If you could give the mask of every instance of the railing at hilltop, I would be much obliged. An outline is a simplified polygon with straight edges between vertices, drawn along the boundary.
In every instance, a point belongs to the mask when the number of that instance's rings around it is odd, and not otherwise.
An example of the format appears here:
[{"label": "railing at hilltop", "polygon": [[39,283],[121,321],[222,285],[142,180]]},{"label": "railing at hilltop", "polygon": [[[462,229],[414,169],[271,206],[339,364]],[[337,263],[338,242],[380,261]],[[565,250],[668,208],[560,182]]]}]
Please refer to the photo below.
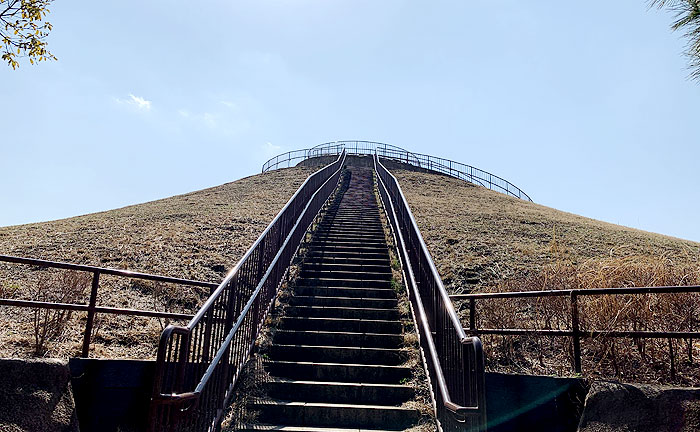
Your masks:
[{"label": "railing at hilltop", "polygon": [[285,206],[186,326],[168,326],[162,333],[159,345],[150,414],[150,431],[202,431],[219,430],[224,411],[231,399],[235,385],[252,351],[255,341],[284,278],[288,273],[290,264],[307,230],[337,186],[345,159],[344,151],[336,161],[310,175]]},{"label": "railing at hilltop", "polygon": [[379,158],[374,156],[374,168],[377,175],[378,190],[395,238],[411,303],[436,410],[436,416],[442,431],[486,431],[485,386],[483,350],[479,337],[467,337],[421,235],[411,211],[396,178],[381,164]]},{"label": "railing at hilltop", "polygon": [[212,289],[219,285],[212,283],[141,273],[125,270],[99,267],[13,256],[0,255],[0,262],[15,264],[35,266],[41,268],[53,268],[88,273],[92,274],[91,289],[88,304],[62,303],[10,298],[0,298],[0,306],[6,306],[37,309],[52,309],[87,312],[87,317],[83,334],[83,341],[81,353],[81,357],[88,357],[95,317],[99,313],[117,315],[125,315],[156,318],[163,318],[184,320],[191,319],[193,315],[171,312],[99,306],[97,304],[99,296],[100,275],[108,275],[188,286],[204,287]]},{"label": "railing at hilltop", "polygon": [[263,164],[262,172],[293,166],[305,160],[318,157],[339,155],[344,149],[350,155],[372,155],[376,153],[381,159],[389,159],[440,173],[491,189],[523,200],[532,201],[526,193],[516,186],[503,178],[467,164],[425,154],[410,152],[400,147],[389,144],[369,141],[336,141],[320,144],[311,148],[287,152],[274,157]]}]

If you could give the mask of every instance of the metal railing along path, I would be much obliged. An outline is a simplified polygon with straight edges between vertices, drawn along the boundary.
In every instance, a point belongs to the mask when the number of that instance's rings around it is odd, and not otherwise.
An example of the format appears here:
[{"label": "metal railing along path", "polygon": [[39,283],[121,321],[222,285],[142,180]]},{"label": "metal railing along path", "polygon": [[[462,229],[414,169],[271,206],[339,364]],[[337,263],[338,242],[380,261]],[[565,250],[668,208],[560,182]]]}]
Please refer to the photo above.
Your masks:
[{"label": "metal railing along path", "polygon": [[428,170],[437,172],[475,184],[527,201],[533,201],[525,192],[510,182],[496,175],[469,165],[443,158],[408,151],[400,147],[384,143],[354,140],[352,141],[337,141],[325,143],[306,149],[290,151],[271,158],[262,167],[263,173],[271,170],[293,166],[307,159],[325,156],[333,156],[339,154],[344,150],[349,155],[372,155],[376,154],[382,159],[389,159]]},{"label": "metal railing along path", "polygon": [[125,315],[186,320],[192,318],[192,314],[185,314],[169,312],[99,306],[97,305],[100,275],[110,275],[128,278],[170,283],[181,285],[203,287],[213,289],[219,285],[212,283],[183,279],[123,270],[36,259],[30,258],[0,255],[0,262],[16,264],[37,266],[43,268],[52,268],[92,273],[92,278],[90,295],[88,304],[80,304],[49,302],[6,298],[0,298],[0,306],[8,306],[39,309],[56,309],[88,312],[83,337],[81,356],[88,357],[95,317],[96,313],[101,313],[117,315]]},{"label": "metal railing along path", "polygon": [[231,399],[235,385],[252,351],[255,341],[284,278],[306,232],[338,184],[345,157],[344,151],[335,161],[309,176],[289,201],[186,326],[168,326],[162,333],[159,345],[150,412],[150,431],[219,431],[223,414]]},{"label": "metal railing along path", "polygon": [[421,235],[414,218],[396,178],[382,164],[375,154],[374,163],[380,197],[395,237],[419,338],[423,358],[430,384],[438,422],[442,431],[486,431],[485,387],[483,349],[479,337],[467,337]]},{"label": "metal railing along path", "polygon": [[[475,335],[494,335],[509,336],[534,335],[552,337],[571,337],[573,349],[573,368],[576,373],[582,373],[581,339],[586,338],[606,337],[611,338],[664,338],[669,340],[669,352],[671,371],[671,376],[675,375],[673,346],[670,340],[677,339],[700,339],[700,331],[659,331],[637,330],[598,330],[582,328],[579,313],[579,297],[587,296],[665,294],[688,293],[700,293],[700,286],[658,286],[654,287],[635,287],[580,289],[529,291],[488,293],[458,294],[449,296],[454,300],[464,300],[469,302],[469,327],[465,329],[468,333]],[[570,329],[479,328],[476,302],[501,299],[543,298],[545,297],[568,297],[570,301]]]}]

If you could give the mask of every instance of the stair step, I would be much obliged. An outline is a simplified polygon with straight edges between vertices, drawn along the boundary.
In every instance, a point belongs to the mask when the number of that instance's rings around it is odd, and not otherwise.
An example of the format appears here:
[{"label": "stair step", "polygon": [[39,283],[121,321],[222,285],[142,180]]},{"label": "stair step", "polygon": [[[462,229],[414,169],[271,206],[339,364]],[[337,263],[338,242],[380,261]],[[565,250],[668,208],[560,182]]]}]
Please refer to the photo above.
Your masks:
[{"label": "stair step", "polygon": [[330,249],[324,250],[309,250],[307,258],[315,259],[319,258],[328,259],[328,258],[335,259],[374,259],[389,260],[388,247],[386,250],[366,251],[347,251]]},{"label": "stair step", "polygon": [[338,426],[360,428],[378,428],[390,430],[403,430],[416,424],[420,417],[420,413],[414,409],[398,407],[390,407],[377,405],[341,404],[269,400],[259,400],[249,404],[252,409],[259,412],[259,419],[266,423],[288,423],[292,418],[296,425],[305,426]]},{"label": "stair step", "polygon": [[366,222],[358,221],[356,222],[323,223],[319,224],[319,228],[328,228],[347,229],[362,230],[368,228],[375,230],[383,230],[383,225],[379,222]]},{"label": "stair step", "polygon": [[273,376],[301,380],[364,383],[391,383],[396,384],[411,377],[411,369],[405,366],[395,365],[377,365],[358,363],[353,364],[347,363],[319,362],[301,361],[267,360],[264,364],[267,371]]},{"label": "stair step", "polygon": [[371,227],[365,226],[361,228],[356,228],[340,227],[336,225],[332,225],[324,227],[318,227],[314,232],[314,234],[328,234],[339,233],[337,234],[375,235],[384,237],[385,233],[383,228],[375,227]]},{"label": "stair step", "polygon": [[414,389],[408,385],[394,384],[351,383],[320,381],[309,381],[277,379],[266,384],[267,395],[273,399],[288,400],[292,398],[297,401],[312,402],[343,403],[383,405],[399,405],[414,397]]},{"label": "stair step", "polygon": [[294,289],[295,294],[301,296],[343,297],[364,298],[369,298],[396,299],[396,293],[391,288],[373,288],[332,286],[327,285],[323,286],[319,285],[297,285]]},{"label": "stair step", "polygon": [[279,329],[290,330],[319,330],[349,332],[357,332],[364,333],[372,331],[387,334],[402,334],[403,327],[400,321],[396,320],[366,320],[362,319],[330,318],[296,317],[282,317],[280,321]]},{"label": "stair step", "polygon": [[272,425],[264,424],[245,424],[235,430],[242,432],[256,432],[271,431],[294,432],[392,432],[394,431],[375,429],[365,429],[351,428],[351,429],[332,427],[322,427],[300,426]]},{"label": "stair step", "polygon": [[304,258],[304,264],[315,265],[339,265],[357,266],[361,267],[366,265],[369,266],[390,266],[390,261],[388,257],[380,258],[368,258],[360,256],[354,257],[321,256],[313,256],[309,255]]},{"label": "stair step", "polygon": [[305,267],[301,272],[301,278],[322,279],[337,279],[360,280],[369,280],[390,281],[392,277],[391,271],[387,268],[382,272],[353,271],[341,270],[332,271],[326,270],[307,269]]},{"label": "stair step", "polygon": [[358,263],[347,263],[344,261],[334,261],[328,262],[323,261],[315,262],[304,262],[303,268],[306,270],[327,271],[341,271],[362,272],[385,273],[391,273],[391,268],[388,262],[376,263],[362,263],[362,260]]},{"label": "stair step", "polygon": [[317,236],[313,237],[312,244],[317,246],[324,245],[336,245],[341,246],[345,245],[352,246],[358,245],[375,246],[386,246],[386,240],[384,237],[372,236],[362,236],[334,235],[332,236]]},{"label": "stair step", "polygon": [[406,361],[407,357],[406,353],[397,349],[332,346],[287,345],[286,345],[273,343],[269,349],[269,355],[271,359],[302,362],[307,362],[314,361],[328,363],[346,363],[355,364],[359,363],[381,365],[400,365]]},{"label": "stair step", "polygon": [[298,296],[291,297],[290,304],[297,306],[320,306],[345,307],[371,309],[385,309],[397,307],[398,301],[395,299],[382,299],[361,297],[317,296]]},{"label": "stair step", "polygon": [[335,318],[374,319],[372,320],[395,320],[399,319],[399,315],[398,310],[394,308],[388,309],[372,309],[325,306],[287,306],[285,310],[287,316],[294,317],[312,317]]},{"label": "stair step", "polygon": [[388,256],[388,248],[386,244],[382,245],[355,245],[345,244],[323,243],[312,243],[309,246],[309,250],[313,251],[324,252],[332,251],[335,252],[345,252],[378,253],[386,253]]},{"label": "stair step", "polygon": [[331,345],[335,346],[352,347],[397,349],[403,345],[403,336],[394,334],[369,333],[349,332],[315,331],[307,330],[277,330],[274,335],[273,341],[278,344],[289,345],[322,346],[327,346]]},{"label": "stair step", "polygon": [[297,284],[303,286],[337,286],[346,287],[369,288],[380,288],[389,289],[392,287],[391,280],[386,279],[382,280],[378,279],[358,279],[328,278],[330,277],[322,278],[309,278],[303,277],[297,280]]}]

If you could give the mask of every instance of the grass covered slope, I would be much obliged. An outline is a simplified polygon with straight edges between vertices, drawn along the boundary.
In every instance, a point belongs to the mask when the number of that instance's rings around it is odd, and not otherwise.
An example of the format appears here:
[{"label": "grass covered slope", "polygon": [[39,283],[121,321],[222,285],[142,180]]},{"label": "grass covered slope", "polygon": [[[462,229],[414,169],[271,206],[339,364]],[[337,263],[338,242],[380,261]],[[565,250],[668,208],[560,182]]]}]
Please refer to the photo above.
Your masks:
[{"label": "grass covered slope", "polygon": [[[182,195],[114,210],[49,222],[6,227],[0,228],[0,254],[21,256],[116,268],[212,282],[219,282],[241,257],[303,182],[316,169],[290,168],[244,178],[227,184]],[[98,305],[176,311],[193,311],[208,294],[199,289],[182,288],[114,277],[104,276],[101,281]],[[103,321],[96,338],[95,349],[98,355],[126,357],[149,357],[155,353],[154,349],[163,321],[140,318],[102,316]],[[59,271],[37,271],[28,266],[0,264],[0,297],[37,298],[37,287],[52,289],[59,277]],[[34,342],[31,314],[17,314],[18,308],[0,308],[5,328],[0,333],[0,356],[23,356],[31,353]],[[75,353],[80,343],[80,334],[85,314],[73,314],[64,331],[43,355],[58,356]],[[75,302],[85,302],[87,293],[82,292],[73,297]]]},{"label": "grass covered slope", "polygon": [[446,176],[399,170],[391,170],[399,181],[428,247],[449,290],[455,292],[498,285],[505,281],[537,274],[550,264],[566,262],[577,266],[591,259],[610,257],[649,256],[664,256],[685,262],[696,262],[700,256],[700,243],[688,241],[598,221],[514,198]]},{"label": "grass covered slope", "polygon": [[[449,293],[602,288],[641,286],[700,285],[700,244],[594,220],[517,199],[446,176],[401,170],[391,170],[399,181]],[[589,377],[601,376],[635,382],[659,382],[698,386],[700,382],[700,342],[692,339],[650,339],[613,338],[604,335],[582,339],[583,373]],[[603,331],[700,331],[700,294],[681,294],[590,296],[578,297],[581,329]],[[572,373],[573,353],[570,337],[483,336],[487,366],[491,370],[540,374],[568,375]],[[477,301],[477,321],[479,328],[497,328],[551,330],[571,330],[570,300],[565,297]],[[458,300],[455,305],[463,323],[469,323],[468,302]],[[674,369],[671,373],[671,346],[674,354]]]}]

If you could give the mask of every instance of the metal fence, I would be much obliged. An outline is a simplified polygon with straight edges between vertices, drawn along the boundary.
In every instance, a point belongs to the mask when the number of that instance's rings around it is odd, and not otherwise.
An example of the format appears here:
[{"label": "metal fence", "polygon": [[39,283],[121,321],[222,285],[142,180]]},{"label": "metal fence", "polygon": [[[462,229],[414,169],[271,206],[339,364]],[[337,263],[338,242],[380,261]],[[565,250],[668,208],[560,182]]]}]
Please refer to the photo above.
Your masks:
[{"label": "metal fence", "polygon": [[[694,331],[644,331],[631,329],[623,330],[604,330],[583,328],[579,314],[579,298],[585,296],[666,294],[689,293],[700,293],[700,286],[663,286],[659,287],[636,287],[556,290],[463,294],[450,295],[451,300],[463,300],[469,302],[469,327],[465,329],[469,334],[478,335],[494,335],[509,336],[532,335],[552,337],[566,337],[571,338],[573,353],[573,368],[576,373],[582,373],[581,339],[601,337],[614,338],[660,338],[669,340],[669,357],[672,380],[675,374],[674,365],[673,339],[684,339],[689,340],[700,339],[700,332]],[[570,329],[479,328],[476,302],[498,299],[544,298],[547,297],[568,297],[570,301]]]},{"label": "metal fence", "polygon": [[237,380],[249,357],[257,337],[282,281],[288,273],[290,264],[307,230],[338,184],[345,157],[344,151],[336,161],[313,174],[308,178],[192,319],[186,326],[169,326],[163,331],[159,345],[150,414],[150,431],[204,431],[219,430],[224,410],[228,406]]},{"label": "metal fence", "polygon": [[83,334],[83,341],[81,353],[81,357],[88,357],[90,347],[92,332],[96,314],[100,313],[118,315],[126,315],[147,317],[177,319],[184,320],[192,318],[192,314],[186,314],[158,311],[98,306],[100,275],[110,275],[128,278],[170,283],[179,285],[203,287],[213,289],[219,285],[212,283],[183,279],[116,269],[98,267],[4,255],[0,255],[0,262],[36,266],[43,268],[52,268],[91,273],[92,279],[89,300],[88,304],[61,303],[19,299],[0,298],[0,306],[7,306],[38,309],[54,309],[87,312],[87,317]]},{"label": "metal fence", "polygon": [[437,419],[443,431],[482,431],[486,429],[485,393],[483,349],[479,337],[468,337],[465,333],[421,235],[414,218],[396,178],[382,164],[376,155],[374,165],[378,180],[378,189],[393,231],[403,268],[423,356],[436,408]]},{"label": "metal fence", "polygon": [[376,154],[381,158],[408,164],[428,170],[437,172],[494,190],[523,200],[532,201],[526,193],[513,184],[499,176],[469,165],[443,158],[408,151],[404,149],[390,144],[367,141],[337,141],[320,144],[308,149],[290,151],[271,158],[262,166],[262,172],[293,166],[305,160],[318,157],[337,155],[344,150],[350,155],[371,155]]}]

